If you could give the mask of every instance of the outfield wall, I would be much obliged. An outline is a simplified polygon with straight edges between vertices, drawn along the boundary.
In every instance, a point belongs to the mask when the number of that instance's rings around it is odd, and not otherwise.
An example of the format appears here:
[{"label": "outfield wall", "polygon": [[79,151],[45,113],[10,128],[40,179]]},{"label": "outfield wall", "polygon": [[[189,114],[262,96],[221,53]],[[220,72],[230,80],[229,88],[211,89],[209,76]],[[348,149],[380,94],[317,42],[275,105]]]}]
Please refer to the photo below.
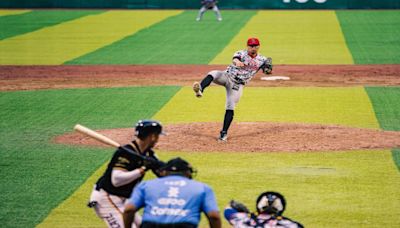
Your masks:
[{"label": "outfield wall", "polygon": [[[116,8],[139,9],[192,9],[200,7],[200,0],[111,0],[113,1],[107,0],[0,0],[0,8]],[[400,9],[400,0],[220,0],[218,6],[223,9]]]}]

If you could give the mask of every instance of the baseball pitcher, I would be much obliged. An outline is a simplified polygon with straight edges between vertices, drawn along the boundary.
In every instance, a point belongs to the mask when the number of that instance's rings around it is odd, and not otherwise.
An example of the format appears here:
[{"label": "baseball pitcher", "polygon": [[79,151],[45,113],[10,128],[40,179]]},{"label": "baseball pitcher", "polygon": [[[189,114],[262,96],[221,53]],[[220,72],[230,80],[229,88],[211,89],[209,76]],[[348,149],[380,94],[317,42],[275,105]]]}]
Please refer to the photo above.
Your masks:
[{"label": "baseball pitcher", "polygon": [[[97,182],[92,192],[88,206],[94,209],[97,215],[111,228],[122,228],[124,227],[122,214],[124,210],[124,206],[126,199],[130,197],[134,187],[143,179],[146,171],[151,169],[156,175],[159,175],[159,168],[165,164],[158,159],[152,149],[158,141],[160,133],[162,135],[162,127],[159,122],[151,120],[144,120],[137,123],[135,129],[137,139],[128,144],[117,149],[108,165],[107,169],[101,178]],[[141,223],[141,217],[137,214],[132,227],[138,227]]]},{"label": "baseball pitcher", "polygon": [[224,118],[223,127],[220,133],[219,140],[223,141],[227,141],[228,133],[229,128],[234,116],[234,110],[242,95],[244,86],[248,83],[259,70],[261,70],[266,74],[272,74],[272,60],[269,56],[268,58],[258,54],[260,43],[257,38],[249,38],[247,42],[247,50],[242,50],[238,51],[233,55],[232,64],[228,66],[225,71],[220,71],[216,70],[209,72],[207,76],[200,83],[196,81],[193,85],[193,89],[197,97],[201,98],[205,89],[213,82],[226,88],[226,110]]},{"label": "baseball pitcher", "polygon": [[219,9],[216,4],[218,2],[215,0],[202,0],[201,2],[202,6],[199,11],[198,15],[196,19],[196,21],[201,21],[202,18],[204,14],[207,10],[213,10],[215,13],[218,21],[222,21],[222,17],[220,12]]}]

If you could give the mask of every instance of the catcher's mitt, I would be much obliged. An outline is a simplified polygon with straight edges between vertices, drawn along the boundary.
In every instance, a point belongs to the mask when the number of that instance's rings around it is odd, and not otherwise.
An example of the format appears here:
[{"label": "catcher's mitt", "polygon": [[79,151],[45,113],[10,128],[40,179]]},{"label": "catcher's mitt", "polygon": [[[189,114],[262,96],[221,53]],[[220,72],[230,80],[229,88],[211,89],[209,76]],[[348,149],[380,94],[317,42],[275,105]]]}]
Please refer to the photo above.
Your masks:
[{"label": "catcher's mitt", "polygon": [[268,57],[260,68],[261,69],[262,69],[265,74],[271,74],[272,72],[272,58],[270,57]]},{"label": "catcher's mitt", "polygon": [[244,204],[234,200],[231,200],[230,203],[230,207],[238,211],[239,212],[241,212],[250,213],[248,209]]}]

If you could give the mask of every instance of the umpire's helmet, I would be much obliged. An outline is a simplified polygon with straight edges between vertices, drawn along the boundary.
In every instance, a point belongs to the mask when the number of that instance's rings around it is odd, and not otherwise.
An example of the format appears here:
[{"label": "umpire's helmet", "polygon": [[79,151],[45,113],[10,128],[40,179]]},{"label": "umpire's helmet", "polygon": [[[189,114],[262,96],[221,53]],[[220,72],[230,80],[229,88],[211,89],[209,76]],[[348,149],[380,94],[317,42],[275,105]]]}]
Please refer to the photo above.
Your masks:
[{"label": "umpire's helmet", "polygon": [[260,213],[264,213],[273,214],[277,216],[281,216],[285,209],[286,202],[284,198],[280,193],[274,192],[263,192],[257,199],[256,204],[257,212]]},{"label": "umpire's helmet", "polygon": [[179,173],[183,175],[188,172],[191,174],[188,176],[190,179],[194,177],[196,175],[197,171],[190,163],[183,159],[179,157],[178,157],[168,161],[161,169],[162,170],[169,172],[172,174],[177,173]]},{"label": "umpire's helmet", "polygon": [[160,134],[164,134],[164,132],[162,130],[162,126],[160,122],[153,120],[139,120],[137,124],[135,126],[135,136],[136,136],[141,139],[147,138],[146,137],[149,135],[153,133]]},{"label": "umpire's helmet", "polygon": [[168,161],[163,168],[164,170],[174,172],[179,172],[190,171],[192,174],[194,170],[191,164],[185,160],[179,157],[178,157]]}]

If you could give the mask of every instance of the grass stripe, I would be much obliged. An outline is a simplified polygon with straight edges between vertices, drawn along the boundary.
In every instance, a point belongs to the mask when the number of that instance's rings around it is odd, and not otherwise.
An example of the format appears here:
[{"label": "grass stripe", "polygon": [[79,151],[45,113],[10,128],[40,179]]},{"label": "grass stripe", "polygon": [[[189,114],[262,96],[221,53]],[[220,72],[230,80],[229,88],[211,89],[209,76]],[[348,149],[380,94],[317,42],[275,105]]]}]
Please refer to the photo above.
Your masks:
[{"label": "grass stripe", "polygon": [[[248,87],[244,89],[244,94],[235,111],[235,121],[241,121],[250,122],[257,121],[280,122],[335,124],[354,127],[371,128],[379,129],[379,125],[377,121],[371,104],[367,94],[362,87],[345,88],[315,88],[311,87],[303,88],[260,88]],[[225,88],[218,86],[212,86],[205,91],[204,96],[200,99],[195,97],[190,87],[184,87],[156,114],[155,118],[167,123],[184,122],[218,122],[222,121],[225,110]]]},{"label": "grass stripe", "polygon": [[366,90],[369,96],[372,103],[375,114],[379,122],[381,128],[385,130],[400,131],[400,87],[366,87]]},{"label": "grass stripe", "polygon": [[226,64],[230,63],[233,53],[237,50],[246,47],[246,41],[248,37],[254,36],[260,38],[261,45],[260,52],[265,55],[270,56],[274,59],[276,64],[353,64],[353,59],[347,47],[338,21],[334,11],[259,11],[246,25],[240,32],[222,52],[211,61],[211,64]]},{"label": "grass stripe", "polygon": [[[79,148],[61,145],[54,145],[50,141],[54,136],[72,131],[72,127],[78,122],[94,129],[130,127],[139,119],[152,117],[173,95],[180,88],[176,87],[133,87],[129,88],[49,90],[35,91],[0,92],[0,104],[2,108],[0,112],[0,137],[3,141],[0,145],[0,178],[3,182],[0,186],[1,196],[0,218],[4,227],[32,227],[42,221],[50,211],[71,195],[94,171],[110,158],[110,150],[91,148]],[[83,206],[86,202],[81,202]]]},{"label": "grass stripe", "polygon": [[[372,102],[377,118],[382,129],[396,131],[400,131],[400,102],[399,104],[400,96],[400,87],[367,87],[366,90]],[[400,149],[393,149],[392,154],[393,160],[400,172]]]},{"label": "grass stripe", "polygon": [[383,11],[336,11],[348,46],[353,56],[355,63],[360,64],[400,64],[400,10],[387,10]]},{"label": "grass stripe", "polygon": [[0,64],[5,65],[13,64],[22,65],[57,65],[78,57],[121,39],[153,24],[163,20],[168,17],[177,14],[182,11],[172,10],[155,11],[123,10],[113,10],[102,14],[89,16],[80,19],[67,22],[24,35],[0,41],[0,51],[2,54],[0,57]]},{"label": "grass stripe", "polygon": [[[107,167],[108,163],[104,163],[101,167],[94,172],[75,192],[59,205],[51,211],[45,219],[41,223],[36,226],[36,228],[55,228],[59,227],[61,228],[68,224],[68,227],[89,227],[94,228],[96,227],[101,228],[105,226],[104,222],[96,216],[94,210],[87,207],[85,202],[88,202],[90,194],[92,190],[94,185],[98,179],[103,174]],[[109,156],[110,158],[112,153],[109,149]]]},{"label": "grass stripe", "polygon": [[207,64],[218,54],[235,35],[246,22],[256,12],[252,11],[227,11],[223,13],[224,20],[221,22],[217,22],[214,15],[208,13],[201,22],[196,22],[195,19],[197,11],[187,11],[174,17],[172,17],[113,44],[81,57],[68,62],[68,64]]},{"label": "grass stripe", "polygon": [[29,10],[0,10],[0,17],[3,16],[10,15],[14,15],[23,14],[31,11]]},{"label": "grass stripe", "polygon": [[[397,173],[396,167],[391,163],[391,155],[389,151],[350,151],[352,152],[290,153],[209,153],[159,152],[160,158],[166,160],[178,156],[185,158],[191,162],[198,171],[196,179],[210,184],[216,192],[219,207],[221,211],[232,198],[245,203],[250,208],[254,208],[254,202],[257,195],[266,190],[273,190],[283,193],[288,201],[285,215],[300,221],[307,227],[397,227],[400,223],[398,219],[400,194],[400,177]],[[93,185],[106,167],[104,164],[100,169],[85,182],[71,197],[54,210],[50,215],[39,227],[64,227],[67,223],[69,227],[103,227],[104,225],[95,215],[93,211],[84,206],[89,196]],[[203,218],[200,227],[208,227],[207,220]],[[376,210],[376,205],[385,205],[386,210]],[[153,175],[146,175],[146,179],[153,178]],[[224,227],[230,227],[225,220]],[[368,172],[372,167],[375,172]],[[385,195],[385,197],[375,197],[378,195]],[[369,214],[375,210],[373,217]],[[376,224],[378,218],[380,222]]]},{"label": "grass stripe", "polygon": [[400,171],[400,149],[393,149],[392,151],[392,155],[394,162],[396,165],[399,171]]},{"label": "grass stripe", "polygon": [[36,10],[22,14],[5,16],[0,17],[0,40],[15,36],[20,35],[31,32],[36,30],[55,25],[68,21],[80,18],[88,15],[92,15],[101,13],[104,11],[98,11],[64,10]]}]

